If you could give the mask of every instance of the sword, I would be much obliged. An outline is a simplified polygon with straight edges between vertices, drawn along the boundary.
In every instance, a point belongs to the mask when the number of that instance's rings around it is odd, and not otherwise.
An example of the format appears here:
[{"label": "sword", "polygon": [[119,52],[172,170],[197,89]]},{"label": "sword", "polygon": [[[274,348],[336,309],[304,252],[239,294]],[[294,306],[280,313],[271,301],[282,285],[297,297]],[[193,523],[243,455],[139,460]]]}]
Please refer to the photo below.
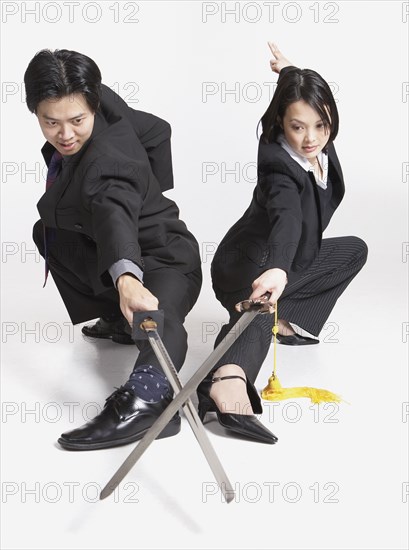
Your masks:
[{"label": "sword", "polygon": [[[194,406],[192,402],[189,398],[183,406],[183,410],[209,465],[224,496],[227,503],[234,499],[234,490],[226,474],[220,461],[209,440]],[[158,332],[158,326],[155,320],[150,317],[146,319],[139,325],[146,333],[155,354],[176,395],[181,391],[183,387],[180,381],[175,367],[168,353]],[[147,312],[141,312],[146,316]]]},{"label": "sword", "polygon": [[[244,313],[224,338],[184,386],[177,387],[178,393],[146,433],[106,485],[100,493],[100,500],[105,499],[110,495],[129,472],[151,444],[161,432],[180,408],[187,404],[190,396],[216,363],[226,352],[251,322],[257,314],[270,312],[271,305],[268,301],[269,295],[264,295],[258,300],[253,301],[247,300],[239,303],[235,308]],[[218,481],[224,472],[216,456],[218,464],[212,462],[211,467]],[[232,490],[226,494],[226,501],[230,502],[235,496]],[[192,422],[196,422],[194,416]],[[197,420],[201,423],[196,414]],[[174,379],[171,374],[170,379]],[[220,465],[221,470],[217,467]]]}]

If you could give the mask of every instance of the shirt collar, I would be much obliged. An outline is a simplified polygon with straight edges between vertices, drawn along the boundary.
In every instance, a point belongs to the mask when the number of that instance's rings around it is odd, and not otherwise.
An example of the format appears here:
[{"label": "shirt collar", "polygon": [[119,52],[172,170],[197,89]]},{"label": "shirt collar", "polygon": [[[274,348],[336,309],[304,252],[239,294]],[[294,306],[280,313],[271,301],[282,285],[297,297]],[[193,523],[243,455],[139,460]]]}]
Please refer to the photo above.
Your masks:
[{"label": "shirt collar", "polygon": [[[303,168],[307,171],[314,171],[313,165],[304,157],[300,155],[291,147],[283,134],[278,136],[277,141],[296,162]],[[317,185],[325,190],[327,188],[328,168],[328,158],[327,154],[322,151],[317,156],[318,160],[323,170],[323,175],[322,179],[316,178]]]}]

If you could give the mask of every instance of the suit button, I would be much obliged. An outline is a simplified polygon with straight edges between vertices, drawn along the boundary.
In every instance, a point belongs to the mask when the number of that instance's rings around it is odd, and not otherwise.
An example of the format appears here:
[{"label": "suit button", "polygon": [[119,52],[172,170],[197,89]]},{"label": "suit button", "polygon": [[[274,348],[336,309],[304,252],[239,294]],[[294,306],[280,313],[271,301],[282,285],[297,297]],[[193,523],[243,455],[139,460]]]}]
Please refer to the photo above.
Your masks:
[{"label": "suit button", "polygon": [[80,224],[78,223],[74,225],[74,228],[79,230],[83,228],[84,227]]}]

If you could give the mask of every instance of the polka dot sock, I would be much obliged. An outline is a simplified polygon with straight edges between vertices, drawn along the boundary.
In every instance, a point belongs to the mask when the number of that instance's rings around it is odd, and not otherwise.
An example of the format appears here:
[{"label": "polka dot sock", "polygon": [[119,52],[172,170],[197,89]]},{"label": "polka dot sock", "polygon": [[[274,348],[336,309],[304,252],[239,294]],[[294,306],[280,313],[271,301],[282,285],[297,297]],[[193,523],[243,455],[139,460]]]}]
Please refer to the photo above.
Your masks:
[{"label": "polka dot sock", "polygon": [[128,381],[123,385],[126,389],[130,390],[143,400],[147,402],[157,402],[166,397],[166,395],[170,392],[170,388],[167,377],[161,372],[149,365],[135,367]]}]

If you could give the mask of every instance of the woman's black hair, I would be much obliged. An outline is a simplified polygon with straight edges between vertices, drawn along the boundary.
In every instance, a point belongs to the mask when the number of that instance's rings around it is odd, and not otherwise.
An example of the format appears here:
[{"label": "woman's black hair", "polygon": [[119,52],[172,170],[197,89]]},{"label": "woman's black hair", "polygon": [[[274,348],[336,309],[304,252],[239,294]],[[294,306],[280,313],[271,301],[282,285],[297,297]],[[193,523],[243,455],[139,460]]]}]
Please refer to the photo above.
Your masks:
[{"label": "woman's black hair", "polygon": [[32,113],[36,113],[38,105],[41,101],[49,99],[58,99],[76,93],[82,94],[91,110],[96,112],[100,104],[101,90],[101,73],[95,62],[90,58],[78,52],[63,49],[52,51],[48,49],[43,49],[36,54],[30,62],[24,74],[24,79],[26,94],[26,100],[28,108]]},{"label": "woman's black hair", "polygon": [[283,132],[281,125],[288,106],[296,101],[303,100],[318,113],[326,128],[329,128],[330,133],[328,142],[334,141],[338,133],[339,121],[338,112],[335,101],[329,86],[325,80],[315,71],[308,69],[300,69],[296,67],[290,67],[281,74],[271,102],[265,113],[261,119],[262,129],[263,131],[260,139],[267,143],[277,140],[278,136]]}]

